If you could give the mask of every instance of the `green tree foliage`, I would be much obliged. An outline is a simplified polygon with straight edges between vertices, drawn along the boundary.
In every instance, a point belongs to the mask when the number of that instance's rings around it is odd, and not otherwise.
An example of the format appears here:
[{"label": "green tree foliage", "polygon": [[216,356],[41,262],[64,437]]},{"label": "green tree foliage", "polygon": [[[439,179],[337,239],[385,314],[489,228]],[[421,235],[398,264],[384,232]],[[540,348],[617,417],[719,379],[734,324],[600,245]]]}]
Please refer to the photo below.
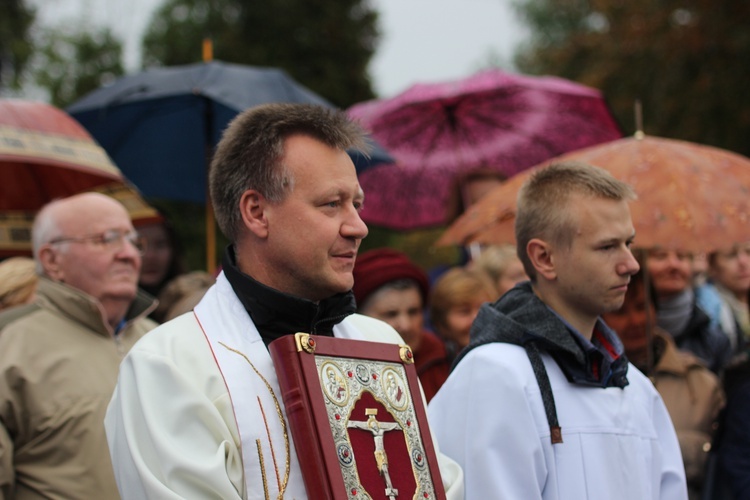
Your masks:
[{"label": "green tree foliage", "polygon": [[108,28],[101,28],[95,31],[81,31],[71,32],[60,29],[45,30],[40,37],[39,48],[32,72],[36,83],[50,92],[51,103],[62,109],[84,95],[125,73],[122,63],[122,44]]},{"label": "green tree foliage", "polygon": [[366,67],[374,52],[378,37],[377,26],[377,13],[369,7],[367,0],[269,0],[261,4],[238,0],[167,0],[166,4],[155,14],[144,39],[144,65],[172,65],[193,63],[202,60],[202,39],[209,36],[213,41],[215,59],[242,64],[283,68],[296,80],[340,107],[347,107],[354,103],[374,97]]},{"label": "green tree foliage", "polygon": [[639,98],[643,106],[643,128],[647,134],[711,144],[750,156],[750,94],[747,90],[750,77],[750,1],[729,0],[516,0],[515,6],[532,31],[531,40],[516,53],[515,64],[521,71],[532,74],[553,74],[601,89],[627,134],[635,131],[634,102]]},{"label": "green tree foliage", "polygon": [[30,31],[35,18],[35,11],[25,4],[24,0],[0,0],[0,89],[5,88],[19,89],[21,82],[21,76],[26,65],[32,56],[34,49]]}]

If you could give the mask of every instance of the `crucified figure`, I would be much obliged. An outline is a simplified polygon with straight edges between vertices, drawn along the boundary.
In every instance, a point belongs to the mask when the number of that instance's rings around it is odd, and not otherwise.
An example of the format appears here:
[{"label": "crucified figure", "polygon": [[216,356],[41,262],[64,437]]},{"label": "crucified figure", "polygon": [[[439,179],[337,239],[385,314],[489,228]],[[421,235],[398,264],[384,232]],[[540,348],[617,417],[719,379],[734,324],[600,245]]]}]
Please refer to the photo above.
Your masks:
[{"label": "crucified figure", "polygon": [[375,446],[374,453],[378,469],[386,484],[385,495],[391,500],[395,500],[398,495],[398,490],[394,488],[388,471],[388,462],[386,452],[384,446],[384,432],[402,428],[398,423],[382,423],[377,421],[376,417],[378,410],[371,408],[366,408],[366,414],[368,418],[366,422],[358,421],[349,421],[347,427],[370,431],[373,435]]}]

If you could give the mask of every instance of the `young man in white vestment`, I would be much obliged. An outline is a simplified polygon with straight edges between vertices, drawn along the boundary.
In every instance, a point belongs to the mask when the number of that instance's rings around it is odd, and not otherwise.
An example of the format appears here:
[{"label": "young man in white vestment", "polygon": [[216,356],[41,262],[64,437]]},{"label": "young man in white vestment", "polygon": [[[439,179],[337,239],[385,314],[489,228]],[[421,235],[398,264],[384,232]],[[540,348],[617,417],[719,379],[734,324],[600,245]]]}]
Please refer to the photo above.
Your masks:
[{"label": "young man in white vestment", "polygon": [[[273,339],[298,332],[380,342],[404,343],[395,331],[385,323],[355,313],[352,271],[359,246],[368,231],[359,214],[364,197],[348,149],[365,150],[363,132],[340,112],[310,105],[270,104],[244,111],[230,124],[218,146],[210,170],[210,191],[218,224],[231,243],[223,258],[221,275],[194,310],[163,325],[139,342],[121,364],[118,384],[107,413],[105,425],[119,491],[125,499],[215,498],[228,499],[307,498],[301,468],[287,423],[274,368],[267,346]],[[441,473],[450,499],[463,496],[462,472],[455,462],[441,456]]]},{"label": "young man in white vestment", "polygon": [[636,197],[631,188],[602,169],[581,163],[560,163],[535,172],[519,192],[515,228],[518,254],[531,281],[520,283],[493,304],[485,304],[473,324],[470,344],[455,361],[451,375],[428,406],[431,425],[444,452],[464,468],[467,499],[560,500],[687,500],[686,483],[678,441],[669,416],[657,391],[646,377],[628,363],[617,335],[599,318],[600,314],[621,308],[630,278],[640,268],[630,250],[635,235],[628,202]]}]

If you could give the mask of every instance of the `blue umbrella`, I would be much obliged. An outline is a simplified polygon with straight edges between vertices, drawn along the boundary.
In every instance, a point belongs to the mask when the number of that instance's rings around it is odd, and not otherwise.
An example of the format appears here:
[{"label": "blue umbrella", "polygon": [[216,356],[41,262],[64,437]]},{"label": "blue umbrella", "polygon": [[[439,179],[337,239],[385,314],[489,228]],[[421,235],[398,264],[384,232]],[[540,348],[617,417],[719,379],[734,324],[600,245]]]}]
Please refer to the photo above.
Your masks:
[{"label": "blue umbrella", "polygon": [[[332,107],[330,103],[292,79],[281,69],[244,66],[213,61],[182,66],[155,68],[124,77],[87,95],[67,108],[68,113],[81,123],[107,152],[128,179],[136,185],[146,197],[151,197],[204,203],[206,199],[206,178],[208,160],[225,127],[238,113],[252,106],[272,102],[288,102],[309,103]],[[357,153],[351,155],[359,173],[378,163],[390,163],[394,160],[373,141],[374,150],[368,159]]]}]

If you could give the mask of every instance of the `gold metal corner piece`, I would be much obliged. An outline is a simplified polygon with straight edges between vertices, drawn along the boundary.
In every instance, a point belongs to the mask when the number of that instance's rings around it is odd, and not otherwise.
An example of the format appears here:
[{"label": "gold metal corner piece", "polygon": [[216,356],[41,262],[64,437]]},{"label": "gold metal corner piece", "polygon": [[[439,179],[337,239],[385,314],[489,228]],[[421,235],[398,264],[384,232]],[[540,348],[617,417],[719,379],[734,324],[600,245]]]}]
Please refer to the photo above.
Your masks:
[{"label": "gold metal corner piece", "polygon": [[316,346],[316,341],[310,334],[299,332],[295,334],[295,341],[298,352],[303,351],[312,354],[315,352]]},{"label": "gold metal corner piece", "polygon": [[404,364],[414,364],[414,357],[413,353],[411,349],[408,345],[400,345],[400,350],[399,354],[401,359]]}]

